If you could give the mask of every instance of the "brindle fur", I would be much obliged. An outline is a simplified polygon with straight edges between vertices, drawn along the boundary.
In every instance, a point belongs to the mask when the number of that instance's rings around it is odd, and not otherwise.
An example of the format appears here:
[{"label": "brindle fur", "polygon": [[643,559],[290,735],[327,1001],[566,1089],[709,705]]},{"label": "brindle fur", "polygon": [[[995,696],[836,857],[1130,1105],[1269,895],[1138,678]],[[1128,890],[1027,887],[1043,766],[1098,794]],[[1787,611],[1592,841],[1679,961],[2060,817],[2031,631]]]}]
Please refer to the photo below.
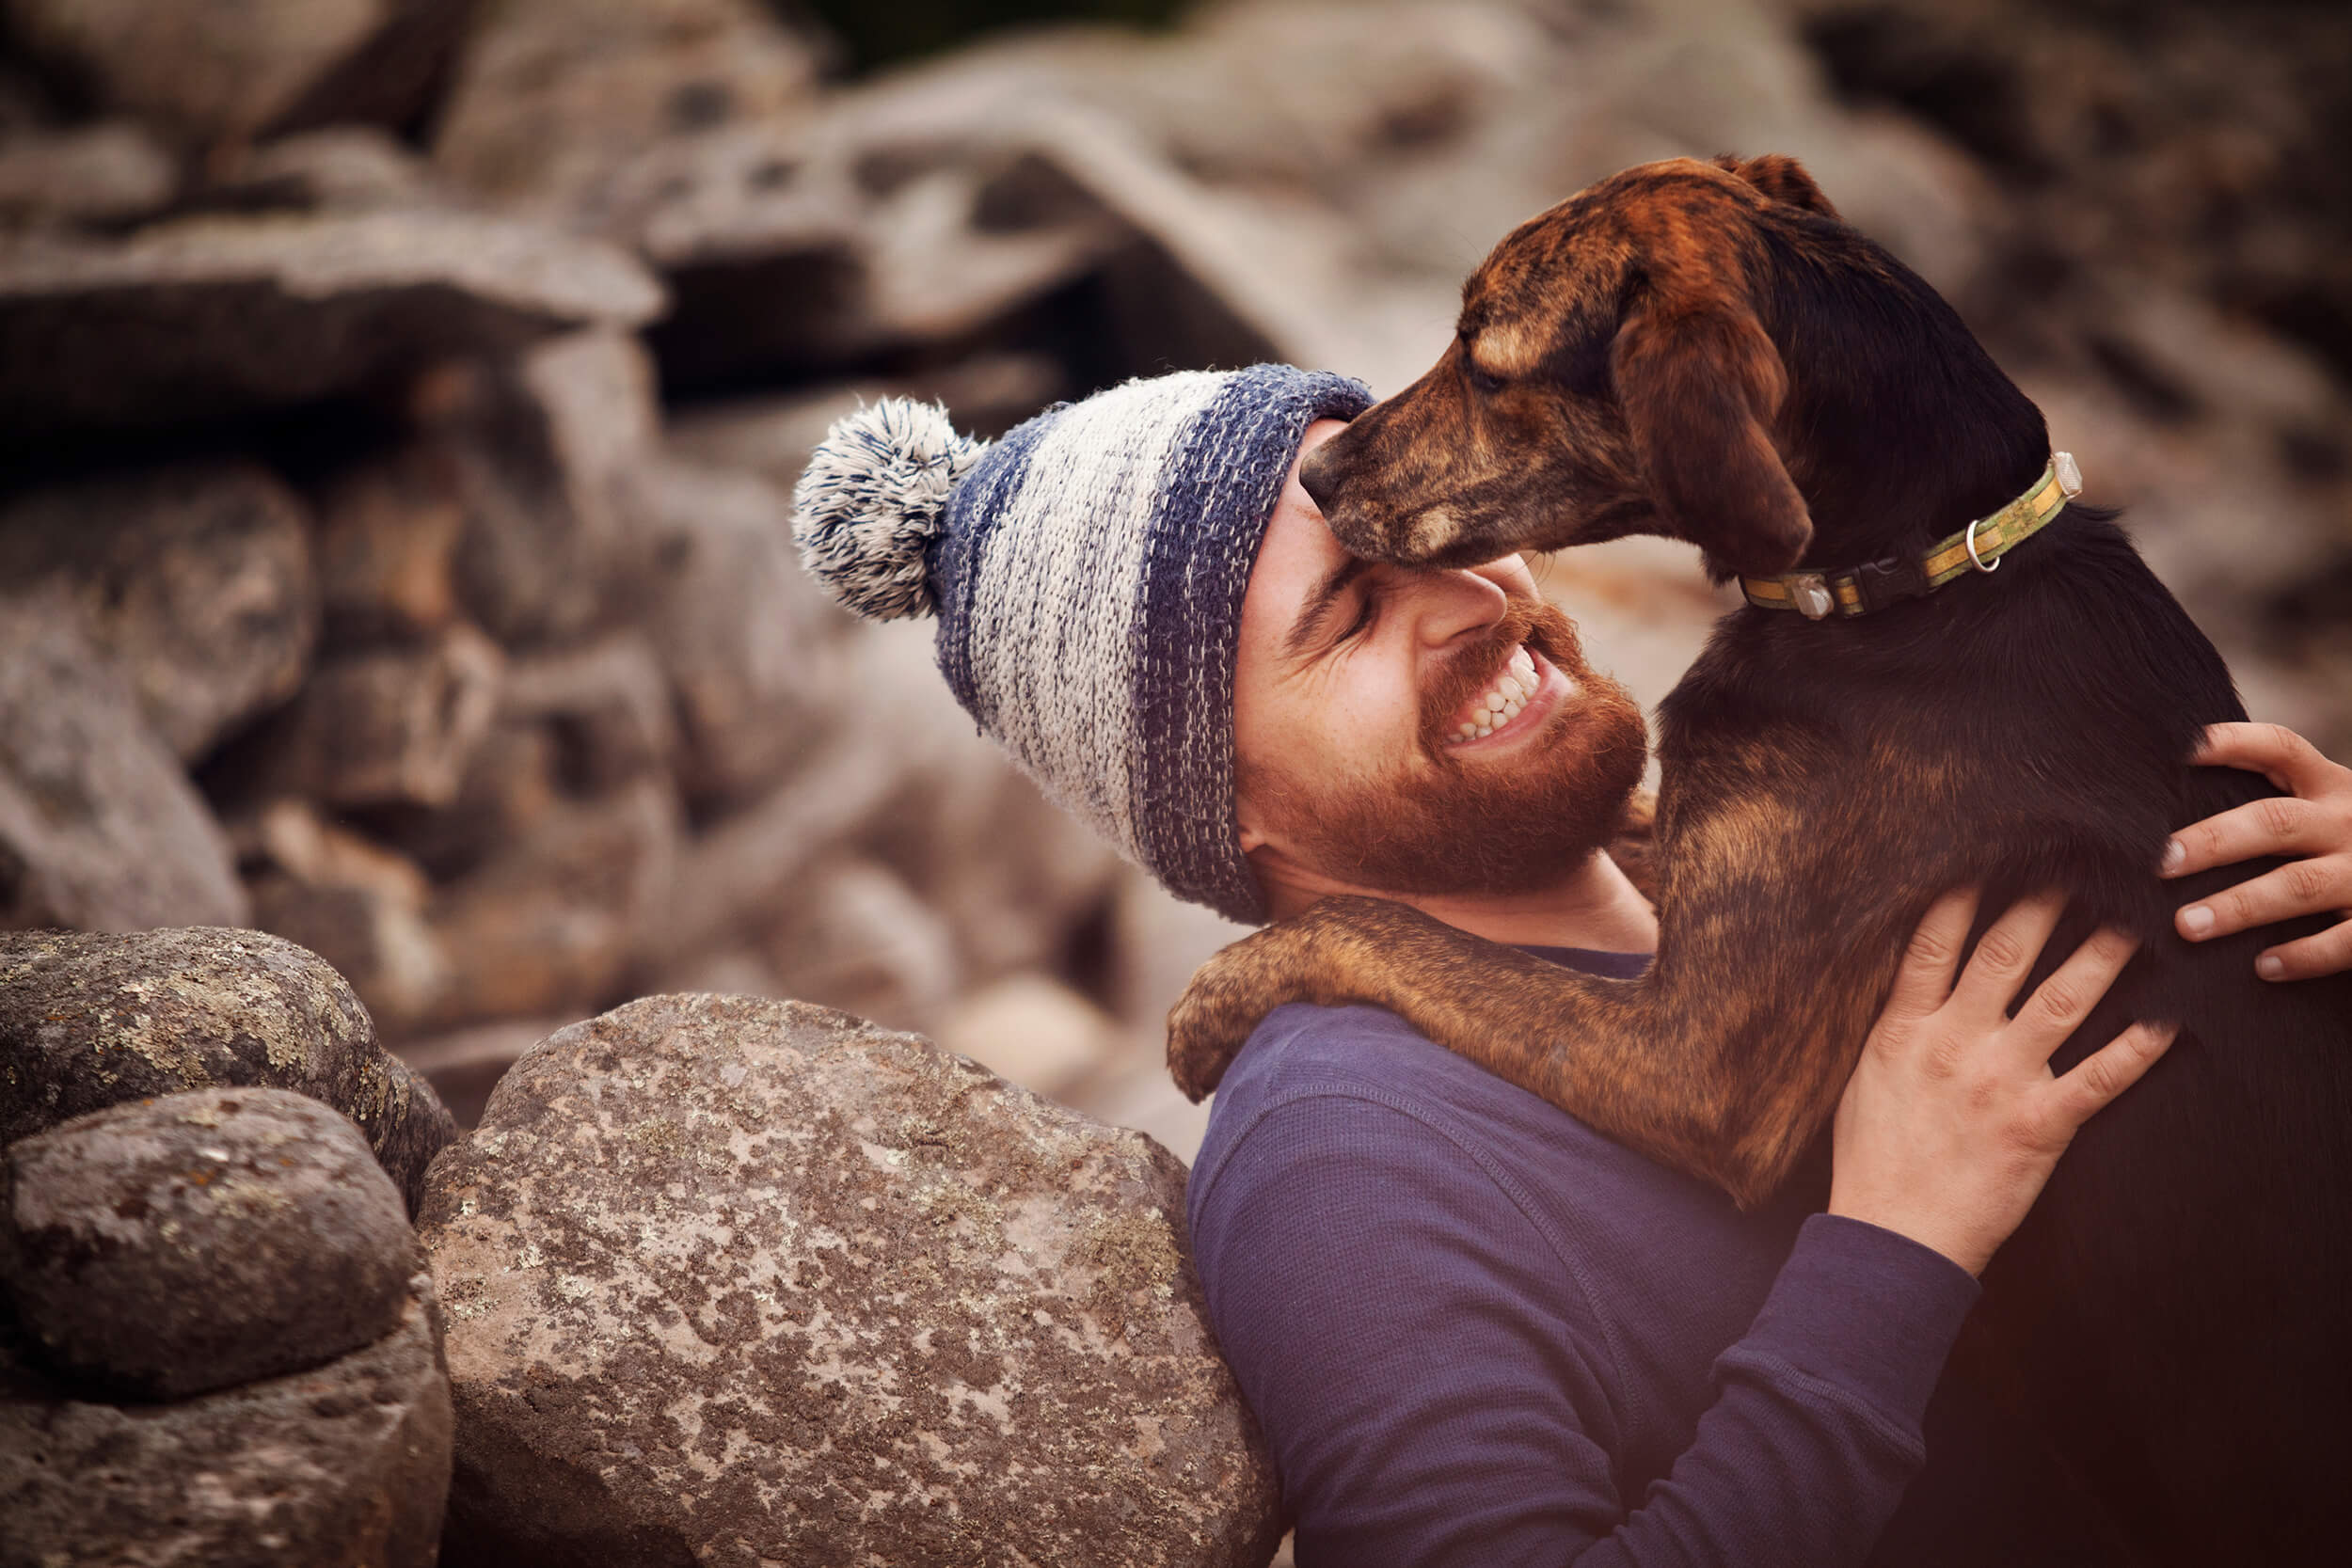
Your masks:
[{"label": "brindle fur", "polygon": [[[2006,562],[1996,581],[1969,580],[1853,622],[1745,609],[1731,614],[1659,713],[1662,774],[1654,845],[1661,945],[1644,979],[1614,983],[1549,966],[1378,899],[1330,899],[1212,959],[1170,1017],[1170,1068],[1189,1093],[1206,1093],[1263,1013],[1288,1000],[1377,1002],[1446,1045],[1653,1157],[1755,1204],[1780,1186],[1824,1129],[1915,921],[1941,890],[1983,886],[1979,928],[2020,893],[2056,886],[2072,905],[2035,980],[2097,922],[2136,932],[2144,950],[2056,1062],[2062,1069],[2138,1016],[2183,1023],[2168,1060],[2087,1128],[2027,1222],[1987,1272],[1987,1294],[1930,1422],[1974,1400],[1979,1440],[2033,1449],[2036,1497],[1935,1499],[1933,1466],[1888,1534],[1908,1560],[1968,1560],[1966,1520],[2039,1508],[2047,1560],[2316,1561],[2352,1537],[2340,1434],[2352,1392],[2352,1210],[2342,1180],[2352,1148],[2352,977],[2266,987],[2251,975],[2255,953],[2320,919],[2200,945],[2176,939],[2171,911],[2261,866],[2160,883],[2153,869],[2169,830],[2273,791],[2245,773],[2184,766],[2201,726],[2244,716],[2222,660],[2103,512],[2074,506]],[[1851,565],[1921,547],[2026,490],[2048,457],[2043,420],[1928,285],[1843,222],[1792,160],[1646,165],[1604,181],[1510,234],[1467,283],[1459,337],[1432,372],[1311,454],[1301,478],[1351,549],[1408,563],[1462,563],[1645,531],[1692,540],[1717,574]]]}]

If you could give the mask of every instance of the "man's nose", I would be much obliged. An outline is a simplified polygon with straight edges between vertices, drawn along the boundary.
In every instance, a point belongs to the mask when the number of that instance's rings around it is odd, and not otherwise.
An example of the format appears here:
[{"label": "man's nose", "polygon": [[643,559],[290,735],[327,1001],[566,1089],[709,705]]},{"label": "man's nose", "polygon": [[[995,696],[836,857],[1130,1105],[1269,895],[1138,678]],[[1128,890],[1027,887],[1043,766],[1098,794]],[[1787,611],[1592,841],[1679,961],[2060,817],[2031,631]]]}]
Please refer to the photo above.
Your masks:
[{"label": "man's nose", "polygon": [[1422,641],[1438,648],[1459,639],[1481,636],[1503,618],[1510,597],[1499,582],[1472,569],[1406,570]]}]

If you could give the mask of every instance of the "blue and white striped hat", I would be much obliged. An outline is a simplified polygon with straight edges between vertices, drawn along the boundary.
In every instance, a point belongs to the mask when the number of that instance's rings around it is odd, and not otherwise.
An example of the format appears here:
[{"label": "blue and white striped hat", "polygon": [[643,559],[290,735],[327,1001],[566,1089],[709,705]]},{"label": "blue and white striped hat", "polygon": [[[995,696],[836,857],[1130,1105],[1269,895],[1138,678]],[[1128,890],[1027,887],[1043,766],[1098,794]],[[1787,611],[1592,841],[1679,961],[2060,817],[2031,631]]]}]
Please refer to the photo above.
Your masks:
[{"label": "blue and white striped hat", "polygon": [[1308,424],[1320,418],[1352,419],[1372,402],[1362,384],[1336,375],[1265,364],[1236,372],[1190,372],[1135,381],[1039,415],[993,444],[957,435],[944,408],[894,398],[843,418],[815,452],[796,489],[795,534],[804,562],[850,610],[875,620],[936,614],[938,664],[961,704],[1042,789],[1180,895],[1248,923],[1267,918],[1262,895],[1240,850],[1232,800],[1232,684],[1241,607],[1260,542]]}]

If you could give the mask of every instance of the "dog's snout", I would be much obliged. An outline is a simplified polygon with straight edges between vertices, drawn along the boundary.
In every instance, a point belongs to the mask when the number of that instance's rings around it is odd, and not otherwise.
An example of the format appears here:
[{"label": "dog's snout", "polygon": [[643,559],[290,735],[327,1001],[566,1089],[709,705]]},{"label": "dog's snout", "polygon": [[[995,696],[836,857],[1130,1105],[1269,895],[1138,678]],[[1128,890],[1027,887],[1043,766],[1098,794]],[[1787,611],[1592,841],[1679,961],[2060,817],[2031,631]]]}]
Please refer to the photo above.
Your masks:
[{"label": "dog's snout", "polygon": [[1337,439],[1326,442],[1306,455],[1300,466],[1299,478],[1302,486],[1327,518],[1333,511],[1342,481],[1340,466],[1333,449]]}]

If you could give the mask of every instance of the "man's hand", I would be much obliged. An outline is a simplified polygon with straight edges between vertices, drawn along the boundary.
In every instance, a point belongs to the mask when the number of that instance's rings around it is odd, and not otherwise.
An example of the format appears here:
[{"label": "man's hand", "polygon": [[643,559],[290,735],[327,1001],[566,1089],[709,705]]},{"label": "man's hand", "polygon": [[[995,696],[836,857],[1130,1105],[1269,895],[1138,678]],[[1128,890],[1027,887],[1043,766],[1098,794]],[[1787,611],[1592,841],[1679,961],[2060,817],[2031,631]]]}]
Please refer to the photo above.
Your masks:
[{"label": "man's hand", "polygon": [[1831,1213],[1863,1220],[1918,1241],[1977,1275],[2023,1219],[2077,1130],[2149,1069],[2170,1044],[2173,1028],[2138,1023],[2058,1078],[2048,1059],[2104,996],[2138,944],[2122,932],[2098,931],[2044,980],[2011,1020],[2006,1011],[2058,921],[2064,901],[2048,894],[2019,902],[1988,929],[1956,986],[1952,978],[1976,911],[1977,894],[1966,890],[1939,898],[1920,924],[1836,1116]]},{"label": "man's hand", "polygon": [[[2203,941],[2299,915],[2352,910],[2352,769],[2333,763],[2295,732],[2272,723],[2231,722],[2209,726],[2193,763],[2260,771],[2287,795],[2252,801],[2185,828],[2169,842],[2159,874],[2169,879],[2253,858],[2290,857],[2287,863],[2177,911],[2175,927],[2185,941]],[[2352,969],[2352,921],[2267,950],[2257,958],[2256,973],[2266,981],[2310,978]]]}]

